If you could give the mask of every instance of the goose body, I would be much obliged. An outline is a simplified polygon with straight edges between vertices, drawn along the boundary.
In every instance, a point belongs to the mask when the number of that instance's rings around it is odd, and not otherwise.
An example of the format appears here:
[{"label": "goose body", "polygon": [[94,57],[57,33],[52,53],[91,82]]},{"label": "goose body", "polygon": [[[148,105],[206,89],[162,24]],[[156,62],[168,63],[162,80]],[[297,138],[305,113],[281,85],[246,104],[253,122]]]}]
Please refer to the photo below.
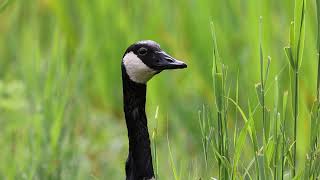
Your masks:
[{"label": "goose body", "polygon": [[124,111],[128,134],[129,144],[129,152],[125,167],[127,180],[139,180],[152,179],[154,178],[154,174],[148,129],[145,109],[147,82],[155,75],[164,70],[171,69],[179,69],[188,67],[184,62],[175,59],[160,49],[160,47],[156,42],[149,40],[144,41],[140,41],[129,46],[123,56],[121,65],[122,73],[123,95]]}]

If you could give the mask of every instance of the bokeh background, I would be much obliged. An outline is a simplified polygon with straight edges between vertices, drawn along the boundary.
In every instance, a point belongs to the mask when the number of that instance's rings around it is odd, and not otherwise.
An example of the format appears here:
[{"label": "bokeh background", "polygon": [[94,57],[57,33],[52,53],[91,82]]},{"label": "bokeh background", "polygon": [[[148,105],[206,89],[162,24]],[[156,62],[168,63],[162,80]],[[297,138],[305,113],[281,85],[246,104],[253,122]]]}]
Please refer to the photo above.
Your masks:
[{"label": "bokeh background", "polygon": [[[122,108],[122,92],[120,64],[123,53],[129,45],[139,40],[150,39],[157,41],[166,52],[188,63],[188,69],[163,72],[148,83],[147,108],[150,134],[156,126],[158,130],[157,141],[160,179],[172,179],[173,175],[169,157],[167,134],[169,139],[174,162],[178,172],[186,179],[204,177],[204,163],[198,112],[205,107],[213,112],[215,108],[211,74],[213,44],[209,22],[214,22],[219,52],[223,62],[228,68],[228,85],[231,89],[230,96],[234,99],[236,80],[239,73],[239,101],[242,108],[247,109],[248,99],[254,108],[258,103],[254,86],[259,80],[259,17],[263,16],[263,47],[266,58],[269,54],[272,59],[269,79],[267,85],[269,89],[267,96],[273,96],[273,84],[275,76],[279,77],[281,93],[289,89],[288,65],[283,48],[288,45],[290,23],[293,18],[294,1],[290,0],[178,0],[174,1],[166,0],[95,0],[91,1],[77,0],[0,0],[1,13],[0,20],[0,179],[124,179],[124,166],[127,155],[127,133]],[[306,41],[300,81],[300,110],[298,146],[300,157],[304,156],[310,125],[308,121],[310,108],[315,97],[317,64],[316,55],[316,17],[315,2],[310,0],[307,4],[306,25]],[[252,159],[252,149],[247,146],[242,155],[244,167]],[[228,126],[234,128],[235,107],[230,107]],[[213,162],[209,176],[217,176],[216,166]],[[267,105],[272,110],[273,98],[268,98]],[[258,110],[255,114],[258,120],[262,113]],[[159,108],[157,121],[155,117],[157,107]]]}]

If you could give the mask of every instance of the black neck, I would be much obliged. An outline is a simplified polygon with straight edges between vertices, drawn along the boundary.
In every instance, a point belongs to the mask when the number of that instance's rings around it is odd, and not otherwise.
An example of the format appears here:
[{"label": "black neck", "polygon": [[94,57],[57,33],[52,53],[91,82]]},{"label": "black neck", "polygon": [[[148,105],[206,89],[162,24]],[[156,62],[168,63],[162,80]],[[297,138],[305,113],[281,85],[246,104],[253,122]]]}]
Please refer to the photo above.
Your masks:
[{"label": "black neck", "polygon": [[122,66],[123,97],[123,98],[125,116],[128,133],[129,143],[129,153],[128,158],[126,164],[126,179],[131,180],[150,179],[154,176],[149,136],[147,124],[147,118],[145,113],[146,91],[146,85],[144,84],[136,83],[129,79],[124,67]]}]

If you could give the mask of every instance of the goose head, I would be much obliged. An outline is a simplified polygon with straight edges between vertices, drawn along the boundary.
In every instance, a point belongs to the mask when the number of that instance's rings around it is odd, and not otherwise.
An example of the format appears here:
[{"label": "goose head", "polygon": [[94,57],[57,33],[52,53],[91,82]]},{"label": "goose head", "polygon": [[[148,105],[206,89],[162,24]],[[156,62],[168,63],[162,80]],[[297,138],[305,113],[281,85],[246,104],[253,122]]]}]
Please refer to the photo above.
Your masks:
[{"label": "goose head", "polygon": [[188,67],[185,63],[174,58],[162,50],[161,49],[159,44],[153,41],[149,40],[144,41],[140,41],[135,43],[128,47],[123,57],[122,61],[122,65],[125,69],[126,74],[128,75],[131,80],[137,83],[146,84],[148,80],[149,80],[155,75],[159,73],[164,70],[173,69],[180,69]]}]

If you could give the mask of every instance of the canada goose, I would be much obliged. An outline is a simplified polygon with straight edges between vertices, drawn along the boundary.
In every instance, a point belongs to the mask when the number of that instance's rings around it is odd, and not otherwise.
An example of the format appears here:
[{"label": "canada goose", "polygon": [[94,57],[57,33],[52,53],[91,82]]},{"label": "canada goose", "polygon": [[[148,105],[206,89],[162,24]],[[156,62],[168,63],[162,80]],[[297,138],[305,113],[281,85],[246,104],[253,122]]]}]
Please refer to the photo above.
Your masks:
[{"label": "canada goose", "polygon": [[148,129],[147,124],[147,118],[145,112],[146,90],[146,83],[155,75],[166,69],[179,69],[188,67],[185,63],[177,60],[161,50],[159,44],[150,40],[136,42],[128,47],[123,56],[121,67],[122,69],[123,96],[124,110],[129,142],[129,152],[125,167],[127,180],[137,180],[154,179],[154,173],[152,163],[152,159]]}]

